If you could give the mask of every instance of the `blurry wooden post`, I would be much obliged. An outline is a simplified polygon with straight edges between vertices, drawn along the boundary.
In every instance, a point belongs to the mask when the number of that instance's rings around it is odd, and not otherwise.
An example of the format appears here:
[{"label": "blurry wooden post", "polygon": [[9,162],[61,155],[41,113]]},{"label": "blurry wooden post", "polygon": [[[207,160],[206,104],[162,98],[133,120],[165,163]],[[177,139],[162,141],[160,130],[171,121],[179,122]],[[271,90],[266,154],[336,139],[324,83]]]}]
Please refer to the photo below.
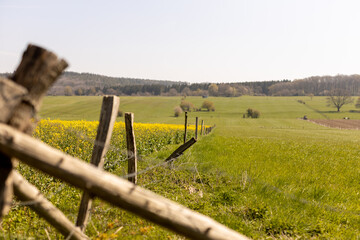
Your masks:
[{"label": "blurry wooden post", "polygon": [[[104,96],[103,99],[98,129],[97,130],[97,134],[93,149],[91,160],[91,164],[96,166],[99,168],[103,168],[104,163],[104,159],[109,146],[113,129],[114,124],[118,113],[119,105],[120,101],[118,97],[114,96]],[[88,192],[84,191],[82,197],[77,218],[76,225],[80,227],[82,231],[85,231],[86,226],[88,218],[92,203],[93,195],[89,194]]]},{"label": "blurry wooden post", "polygon": [[135,184],[137,183],[137,175],[136,177],[137,171],[137,154],[135,138],[134,129],[133,127],[134,115],[133,113],[125,113],[125,117],[126,135],[127,148],[128,164],[128,175],[129,173],[128,180],[131,182]]},{"label": "blurry wooden post", "polygon": [[[26,89],[12,82],[11,80],[0,77],[0,112],[1,110],[0,118],[0,122],[7,123],[11,116],[15,107],[21,102],[23,96],[27,93]],[[12,179],[10,176],[12,169],[12,165],[11,161],[4,161],[1,158],[0,167],[0,218],[6,214],[10,208],[12,199]]]},{"label": "blurry wooden post", "polygon": [[184,139],[184,143],[186,143],[187,135],[187,118],[188,120],[187,112],[185,112],[185,124]]},{"label": "blurry wooden post", "polygon": [[201,130],[200,135],[202,136],[204,133],[204,120],[202,120],[201,125]]},{"label": "blurry wooden post", "polygon": [[61,179],[75,186],[85,190],[110,203],[170,229],[191,239],[240,239],[244,240],[248,238],[222,225],[210,218],[180,205],[119,177],[102,170],[83,161],[70,156],[14,129],[4,124],[0,124],[0,151],[4,153],[18,158],[23,162],[53,176]]},{"label": "blurry wooden post", "polygon": [[[4,102],[0,103],[1,109],[1,120],[20,131],[31,134],[36,123],[30,120],[35,118],[36,114],[40,107],[44,96],[49,88],[68,65],[64,60],[58,59],[55,54],[37,46],[29,45],[23,55],[22,60],[11,78],[15,84],[13,85],[6,83],[5,88],[1,88],[1,97]],[[13,188],[11,173],[14,159],[0,153],[0,219],[9,211],[12,200]],[[3,92],[9,90],[10,88],[12,92]],[[9,106],[13,109],[8,110]],[[8,109],[7,111],[2,110]]]},{"label": "blurry wooden post", "polygon": [[195,138],[197,141],[198,133],[198,117],[196,117],[195,124]]}]

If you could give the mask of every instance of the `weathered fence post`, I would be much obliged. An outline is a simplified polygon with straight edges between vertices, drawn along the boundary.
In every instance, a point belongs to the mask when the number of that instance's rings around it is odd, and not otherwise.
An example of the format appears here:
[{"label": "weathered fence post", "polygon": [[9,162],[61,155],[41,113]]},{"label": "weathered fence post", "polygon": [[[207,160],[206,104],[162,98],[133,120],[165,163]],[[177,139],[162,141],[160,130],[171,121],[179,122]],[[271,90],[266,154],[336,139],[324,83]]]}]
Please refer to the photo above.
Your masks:
[{"label": "weathered fence post", "polygon": [[[26,89],[16,84],[11,80],[0,77],[0,112],[1,110],[0,118],[0,122],[7,123],[12,115],[14,109],[21,101],[23,96],[27,93]],[[6,214],[10,208],[12,199],[12,183],[10,173],[11,175],[12,165],[11,161],[2,160],[5,158],[3,156],[0,163],[0,218]]]},{"label": "weathered fence post", "polygon": [[197,141],[198,135],[198,117],[196,117],[195,124],[195,138]]},{"label": "weathered fence post", "polygon": [[204,132],[204,120],[202,120],[201,125],[201,131],[200,135],[203,136]]},{"label": "weathered fence post", "polygon": [[[7,115],[8,120],[7,123],[11,126],[21,131],[29,134],[32,133],[35,123],[31,121],[40,107],[42,100],[48,89],[57,78],[68,65],[64,60],[58,59],[56,55],[40,47],[29,45],[23,55],[22,61],[11,78],[16,84],[24,87],[27,91],[27,93],[22,91],[6,93],[3,98],[6,102],[1,105],[7,104],[7,98],[8,99],[13,99],[12,94],[15,94],[15,97],[24,94],[20,103],[13,105],[14,108],[10,111],[12,115]],[[10,208],[13,191],[11,173],[13,164],[11,158],[0,153],[0,171],[1,175],[0,180],[0,218],[7,213]]]},{"label": "weathered fence post", "polygon": [[134,115],[133,113],[125,113],[125,117],[126,135],[127,148],[128,166],[128,173],[129,175],[128,180],[136,185],[137,181],[137,175],[136,177],[137,171],[137,154],[135,138],[134,129],[133,127]]},{"label": "weathered fence post", "polygon": [[184,143],[186,143],[187,135],[187,123],[188,119],[187,112],[185,112],[185,123],[184,138]]},{"label": "weathered fence post", "polygon": [[[104,158],[109,147],[114,124],[116,120],[117,115],[120,101],[118,97],[112,96],[104,96],[103,99],[98,129],[97,130],[97,134],[93,149],[91,160],[91,163],[99,168],[102,168],[104,164]],[[92,203],[93,196],[84,190],[82,197],[77,218],[76,225],[80,227],[82,231],[85,231],[87,221],[91,207]]]}]

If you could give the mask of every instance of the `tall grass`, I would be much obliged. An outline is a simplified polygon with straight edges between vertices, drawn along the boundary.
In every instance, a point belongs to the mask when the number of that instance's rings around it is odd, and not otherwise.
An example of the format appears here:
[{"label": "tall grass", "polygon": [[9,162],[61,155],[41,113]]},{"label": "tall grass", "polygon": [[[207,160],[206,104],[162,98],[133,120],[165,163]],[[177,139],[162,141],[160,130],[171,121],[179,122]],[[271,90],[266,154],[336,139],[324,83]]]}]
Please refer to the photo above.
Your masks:
[{"label": "tall grass", "polygon": [[[216,108],[216,112],[192,112],[188,114],[190,124],[196,115],[210,125],[217,124],[215,131],[208,136],[202,138],[180,158],[176,161],[173,169],[159,167],[143,173],[139,178],[140,185],[207,215],[228,226],[255,239],[360,239],[360,204],[359,191],[360,172],[359,155],[360,131],[332,129],[299,119],[306,115],[309,119],[324,118],[341,118],[360,119],[360,115],[349,110],[355,109],[353,105],[347,105],[342,108],[340,113],[328,106],[324,97],[271,97],[252,97],[244,96],[237,98],[210,98]],[[92,221],[86,233],[94,238],[155,239],[176,239],[180,237],[148,222],[100,202],[96,202],[93,210]],[[135,112],[135,121],[147,123],[183,123],[183,118],[173,118],[173,110],[182,100],[178,97],[121,97],[121,110]],[[41,116],[52,118],[98,120],[98,113],[92,107],[98,104],[100,109],[101,98],[91,97],[52,97],[46,99]],[[20,169],[36,185],[74,221],[81,192],[63,184],[57,180],[20,165]],[[27,207],[17,205],[3,223],[4,238],[20,236],[19,238],[38,236],[45,238],[45,228],[49,230],[52,237],[59,236],[41,220]],[[158,164],[177,146],[171,145],[162,145],[155,151],[149,152],[140,163],[140,168],[145,169],[149,166]],[[261,112],[260,119],[247,119],[241,118],[248,108],[254,108]],[[198,97],[188,97],[187,100],[199,107],[204,100]],[[117,175],[123,175],[121,168],[108,169]],[[65,194],[68,198],[53,193],[58,192]],[[302,100],[306,104],[300,104],[297,100]]]}]

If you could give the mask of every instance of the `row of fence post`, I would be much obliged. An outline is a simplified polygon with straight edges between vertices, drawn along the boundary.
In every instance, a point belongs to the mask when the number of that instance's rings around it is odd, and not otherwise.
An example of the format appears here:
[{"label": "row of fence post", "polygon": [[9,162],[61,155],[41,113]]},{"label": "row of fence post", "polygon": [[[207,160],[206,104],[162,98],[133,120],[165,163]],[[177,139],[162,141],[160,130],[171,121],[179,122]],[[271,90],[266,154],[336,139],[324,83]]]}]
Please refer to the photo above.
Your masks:
[{"label": "row of fence post", "polygon": [[[30,207],[62,233],[68,239],[89,239],[84,233],[92,199],[97,197],[128,211],[192,239],[247,239],[246,237],[228,228],[208,217],[180,205],[119,177],[99,169],[103,167],[105,155],[109,146],[113,128],[119,105],[119,98],[112,96],[104,98],[98,128],[91,159],[91,165],[79,159],[73,157],[51,147],[46,144],[27,135],[31,133],[35,126],[36,113],[40,106],[46,91],[67,66],[66,62],[50,52],[37,46],[29,45],[18,68],[10,79],[0,77],[0,147],[0,222],[10,209],[13,202],[12,197],[13,190],[20,200],[29,203]],[[76,226],[66,216],[41,194],[39,190],[20,175],[13,167],[13,162],[17,162],[16,158],[29,165],[83,190],[83,195]],[[133,126],[133,114],[129,113],[126,117],[127,127],[126,125],[128,153],[129,162],[136,162],[136,147]],[[192,138],[173,152],[165,161],[173,161],[197,141]],[[136,183],[136,165],[130,168],[129,180]]]},{"label": "row of fence post", "polygon": [[[209,134],[216,126],[216,125],[209,127],[205,127],[205,124],[203,119],[201,122],[200,134],[201,136]],[[187,139],[188,121],[188,117],[187,112],[185,112],[185,116],[184,133],[184,144],[185,144]],[[199,119],[198,117],[195,117],[195,140],[199,139],[198,138]]]}]

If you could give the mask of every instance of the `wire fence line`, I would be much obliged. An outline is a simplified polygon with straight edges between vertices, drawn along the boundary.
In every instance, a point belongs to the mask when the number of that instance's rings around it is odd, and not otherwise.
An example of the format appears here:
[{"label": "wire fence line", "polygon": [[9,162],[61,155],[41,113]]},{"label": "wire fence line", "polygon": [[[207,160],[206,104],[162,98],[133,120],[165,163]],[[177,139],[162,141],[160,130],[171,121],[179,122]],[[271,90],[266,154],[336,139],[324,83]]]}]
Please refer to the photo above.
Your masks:
[{"label": "wire fence line", "polygon": [[[255,184],[261,187],[265,187],[275,194],[280,194],[287,199],[309,206],[324,209],[327,211],[342,214],[347,214],[356,216],[360,216],[360,211],[353,211],[331,206],[326,204],[321,201],[308,200],[306,199],[283,190],[267,182],[263,181],[258,177],[253,177],[245,171],[246,173],[242,175],[242,183],[249,184]],[[166,167],[167,171],[163,173],[165,177],[172,175],[173,177],[177,177],[174,172],[182,170],[184,166],[192,168],[197,176],[198,176],[203,187],[204,184],[201,179],[201,175],[197,168],[201,163],[187,161],[184,158],[175,165],[175,159],[173,159],[168,162],[164,162],[164,159],[161,159],[153,157],[140,158],[140,160],[149,163],[157,163],[152,165],[147,166],[136,173],[126,174],[125,167],[123,167],[125,173],[119,176],[125,178],[143,175],[160,167]],[[109,148],[110,149],[118,154],[119,158],[114,161],[109,162],[105,156],[105,162],[104,166],[105,170],[110,169],[115,166],[120,165],[128,161],[127,152],[127,148],[120,148],[110,143]],[[77,137],[85,140],[93,145],[104,146],[102,142],[98,142],[93,138],[89,137],[86,133],[73,128],[67,128],[64,130],[76,135]],[[60,193],[67,184],[62,183],[56,191],[50,193],[49,198],[51,198]],[[140,186],[145,187],[152,184],[162,182],[164,178],[160,178],[143,184]],[[30,206],[37,203],[37,201],[29,201],[27,202],[17,203],[18,206]],[[95,230],[99,234],[91,218],[91,213],[89,221]],[[65,239],[70,239],[72,233]],[[205,191],[204,186],[202,191]],[[120,229],[123,226],[119,226]],[[110,211],[111,209],[106,210]]]},{"label": "wire fence line", "polygon": [[[277,194],[281,194],[289,200],[293,200],[303,204],[324,209],[328,211],[359,216],[360,215],[360,211],[355,212],[353,211],[336,208],[323,203],[320,201],[310,201],[305,199],[286,192],[277,187],[266,182],[264,182],[258,179],[252,178],[247,173],[246,180],[249,183],[254,183],[267,188],[273,192]],[[176,168],[174,165],[174,158],[168,162],[163,162],[163,159],[150,158],[146,158],[147,162],[161,161],[154,165],[149,166],[141,170],[136,173],[126,174],[120,175],[120,177],[125,178],[142,175],[157,168],[167,166],[172,166],[170,168],[174,171],[180,170],[182,164],[186,164],[183,162],[179,163]],[[104,144],[96,141],[90,137],[86,134],[76,129],[71,128],[64,129],[70,133],[75,134],[79,138],[83,139],[94,145],[104,146]],[[104,167],[105,170],[110,169],[114,166],[127,162],[129,158],[126,157],[121,159],[117,159],[111,162],[107,162],[106,157]],[[108,148],[116,152],[121,156],[124,156],[127,151],[127,148],[122,149],[114,145],[110,144]],[[190,164],[196,172],[201,178],[199,171],[197,169],[197,163],[187,163],[188,165]],[[142,187],[151,185],[151,184],[160,182],[163,180],[155,180],[152,182],[147,183]],[[139,157],[140,161],[145,159]],[[173,174],[172,170],[169,174]],[[125,173],[125,167],[124,170]]]}]

